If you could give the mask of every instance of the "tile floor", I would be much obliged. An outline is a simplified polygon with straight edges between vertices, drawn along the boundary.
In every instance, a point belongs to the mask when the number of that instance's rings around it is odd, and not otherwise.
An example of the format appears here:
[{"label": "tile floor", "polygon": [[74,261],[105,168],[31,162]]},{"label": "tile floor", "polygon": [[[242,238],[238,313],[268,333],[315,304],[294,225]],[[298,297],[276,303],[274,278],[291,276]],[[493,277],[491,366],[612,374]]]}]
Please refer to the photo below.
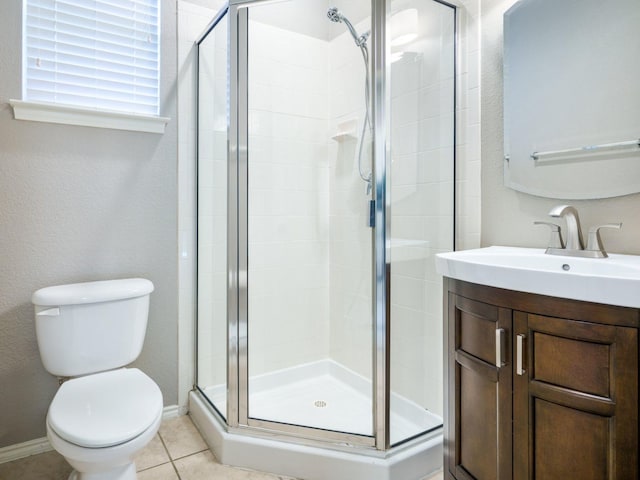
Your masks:
[{"label": "tile floor", "polygon": [[[136,460],[139,480],[295,480],[286,477],[227,466],[220,464],[207,446],[188,416],[182,416],[164,421],[158,433],[146,448],[141,452]],[[0,465],[0,480],[67,480],[72,469],[57,452],[52,451],[5,463]],[[443,480],[443,474],[439,473],[422,480]]]}]

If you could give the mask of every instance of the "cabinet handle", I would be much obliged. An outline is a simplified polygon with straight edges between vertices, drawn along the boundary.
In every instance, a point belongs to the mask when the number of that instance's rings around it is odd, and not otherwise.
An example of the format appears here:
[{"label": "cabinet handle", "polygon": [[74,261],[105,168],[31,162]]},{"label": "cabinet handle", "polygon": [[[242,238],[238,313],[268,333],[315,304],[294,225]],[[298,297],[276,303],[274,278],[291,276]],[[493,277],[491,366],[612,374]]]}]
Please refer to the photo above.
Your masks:
[{"label": "cabinet handle", "polygon": [[526,372],[523,366],[523,353],[524,341],[526,336],[522,334],[518,334],[516,337],[516,374],[521,376]]},{"label": "cabinet handle", "polygon": [[504,329],[496,329],[496,356],[495,363],[496,367],[500,368],[505,365],[504,355],[506,344],[506,340],[505,333]]}]

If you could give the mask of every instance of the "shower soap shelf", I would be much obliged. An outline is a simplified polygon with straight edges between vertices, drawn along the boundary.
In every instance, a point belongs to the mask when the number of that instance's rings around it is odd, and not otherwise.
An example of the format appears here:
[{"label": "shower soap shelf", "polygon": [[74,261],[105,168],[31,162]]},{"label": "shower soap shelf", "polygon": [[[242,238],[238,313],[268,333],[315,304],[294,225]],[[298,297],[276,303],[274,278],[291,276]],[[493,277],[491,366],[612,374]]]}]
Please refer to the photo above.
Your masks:
[{"label": "shower soap shelf", "polygon": [[342,142],[357,139],[356,129],[357,127],[357,119],[351,119],[338,124],[336,134],[331,137],[333,141]]}]

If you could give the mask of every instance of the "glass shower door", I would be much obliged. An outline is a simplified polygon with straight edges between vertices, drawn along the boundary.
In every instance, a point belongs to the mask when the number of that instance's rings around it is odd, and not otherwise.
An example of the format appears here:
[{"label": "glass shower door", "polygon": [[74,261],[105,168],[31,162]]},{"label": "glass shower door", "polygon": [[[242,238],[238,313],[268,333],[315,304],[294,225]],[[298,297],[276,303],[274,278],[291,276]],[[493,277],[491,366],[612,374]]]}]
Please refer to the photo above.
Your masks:
[{"label": "glass shower door", "polygon": [[[365,184],[358,174],[358,141],[365,115],[365,66],[361,53],[344,23],[332,22],[327,16],[328,7],[312,8],[304,0],[251,5],[247,10],[247,101],[248,109],[247,156],[247,373],[248,424],[297,432],[304,427],[318,429],[311,435],[331,437],[333,431],[372,437],[373,432],[372,415],[372,384],[371,229],[367,226],[368,198]],[[350,1],[336,2],[339,9],[343,4],[356,29],[364,32],[370,29],[370,12],[353,9]],[[371,170],[370,135],[365,132],[362,167]]]},{"label": "glass shower door", "polygon": [[222,15],[211,31],[199,44],[198,51],[198,218],[198,228],[197,337],[197,385],[222,416],[227,418],[227,235],[228,195],[227,182],[228,156],[227,149],[229,114],[227,99],[228,71],[228,16]]},{"label": "glass shower door", "polygon": [[443,382],[442,279],[434,270],[435,253],[453,250],[454,229],[455,33],[455,7],[436,1],[410,0],[391,0],[389,28],[390,58],[390,164],[386,187],[390,190],[388,214],[390,249],[387,259],[390,273],[390,441],[393,445],[442,426],[443,410]]}]

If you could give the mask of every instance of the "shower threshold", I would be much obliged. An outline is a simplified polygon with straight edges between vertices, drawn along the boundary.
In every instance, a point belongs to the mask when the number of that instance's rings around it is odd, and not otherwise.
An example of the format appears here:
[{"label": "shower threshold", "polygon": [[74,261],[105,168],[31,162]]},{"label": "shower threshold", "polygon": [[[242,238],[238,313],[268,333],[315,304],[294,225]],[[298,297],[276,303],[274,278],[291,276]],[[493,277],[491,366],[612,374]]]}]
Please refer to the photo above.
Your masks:
[{"label": "shower threshold", "polygon": [[[287,442],[285,435],[273,435],[269,438],[252,435],[248,428],[230,432],[199,392],[191,392],[190,410],[196,424],[216,455],[223,463],[286,475],[307,480],[391,480],[418,479],[441,468],[442,458],[442,418],[403,397],[392,393],[390,423],[392,444],[428,431],[432,432],[383,453],[370,448],[344,447],[329,443],[325,449],[316,442],[311,445]],[[331,360],[323,360],[254,377],[250,381],[249,413],[251,418],[372,436],[371,381]],[[226,412],[226,393],[223,385],[203,389],[204,395],[222,412]]]}]

